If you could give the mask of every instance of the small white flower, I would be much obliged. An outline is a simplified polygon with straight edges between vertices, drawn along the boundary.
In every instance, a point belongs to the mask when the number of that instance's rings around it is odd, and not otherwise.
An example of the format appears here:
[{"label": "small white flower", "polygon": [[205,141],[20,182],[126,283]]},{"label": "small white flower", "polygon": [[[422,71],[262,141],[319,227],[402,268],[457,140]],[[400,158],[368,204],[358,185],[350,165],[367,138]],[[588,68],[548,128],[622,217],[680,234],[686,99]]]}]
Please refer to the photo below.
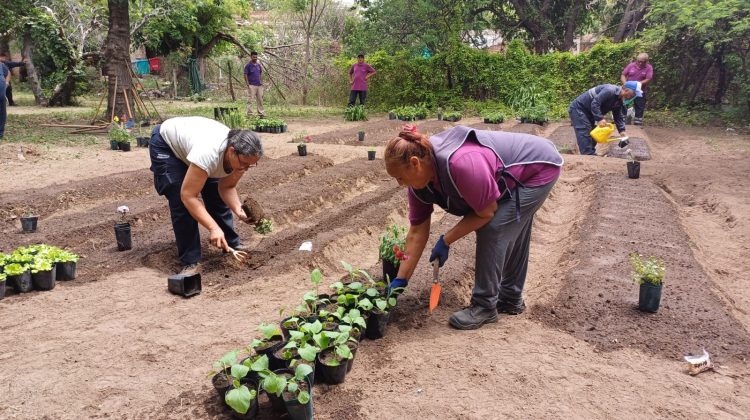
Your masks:
[{"label": "small white flower", "polygon": [[124,214],[129,212],[129,208],[127,206],[123,205],[124,206],[120,206],[117,208],[117,212],[120,213]]}]

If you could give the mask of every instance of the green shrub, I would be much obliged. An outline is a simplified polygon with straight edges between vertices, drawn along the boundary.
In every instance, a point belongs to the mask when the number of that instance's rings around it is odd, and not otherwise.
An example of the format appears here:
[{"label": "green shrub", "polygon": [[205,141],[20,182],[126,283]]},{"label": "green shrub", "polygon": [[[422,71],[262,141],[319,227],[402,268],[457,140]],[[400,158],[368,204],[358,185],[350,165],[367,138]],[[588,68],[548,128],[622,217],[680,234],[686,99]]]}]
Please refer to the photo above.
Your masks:
[{"label": "green shrub", "polygon": [[548,108],[544,105],[535,105],[522,110],[520,114],[521,122],[524,123],[543,124],[549,122],[549,112]]},{"label": "green shrub", "polygon": [[232,129],[246,129],[250,127],[250,122],[244,112],[232,111],[224,113],[220,117],[220,122]]},{"label": "green shrub", "polygon": [[462,117],[462,113],[457,111],[446,111],[443,115],[443,119],[447,121],[459,121]]},{"label": "green shrub", "polygon": [[499,111],[485,111],[482,115],[485,123],[495,124],[499,124],[505,121],[506,118],[504,113]]},{"label": "green shrub", "polygon": [[346,121],[363,121],[367,120],[367,117],[364,105],[359,105],[355,106],[351,106],[346,108],[344,113],[344,117]]}]

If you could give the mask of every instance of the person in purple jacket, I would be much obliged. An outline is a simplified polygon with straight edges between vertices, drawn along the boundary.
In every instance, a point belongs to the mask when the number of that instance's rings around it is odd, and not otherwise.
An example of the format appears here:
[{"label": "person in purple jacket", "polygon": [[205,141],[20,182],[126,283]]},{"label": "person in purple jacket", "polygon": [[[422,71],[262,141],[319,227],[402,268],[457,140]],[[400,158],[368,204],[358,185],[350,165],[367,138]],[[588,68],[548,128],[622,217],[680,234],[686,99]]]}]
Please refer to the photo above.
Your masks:
[{"label": "person in purple jacket", "polygon": [[359,96],[360,105],[364,105],[367,93],[369,79],[376,74],[376,70],[364,61],[364,55],[360,53],[357,57],[357,62],[349,69],[349,76],[351,88],[348,105],[350,107],[354,106],[357,98]]},{"label": "person in purple jacket", "polygon": [[519,314],[526,310],[522,294],[527,272],[532,224],[535,213],[543,204],[560,174],[563,160],[553,143],[543,138],[526,134],[479,130],[458,126],[428,138],[411,126],[406,126],[397,137],[388,141],[384,156],[387,173],[407,188],[410,227],[407,234],[405,248],[410,258],[400,263],[397,277],[390,282],[392,292],[407,286],[429,238],[431,214],[435,203],[451,214],[463,217],[458,223],[442,235],[434,246],[429,259],[443,266],[448,258],[451,244],[472,232],[476,232],[475,282],[469,307],[452,314],[448,323],[456,329],[476,329],[487,323],[496,322],[498,313]]},{"label": "person in purple jacket", "polygon": [[262,67],[258,60],[258,52],[252,51],[250,56],[250,60],[244,68],[244,74],[246,82],[248,86],[248,100],[246,112],[248,116],[252,116],[252,101],[255,100],[258,115],[260,118],[264,118],[263,95],[263,86],[261,81]]},{"label": "person in purple jacket", "polygon": [[641,83],[642,94],[634,99],[635,117],[633,121],[634,125],[642,125],[647,100],[646,97],[647,88],[653,78],[653,68],[649,61],[649,56],[645,53],[640,53],[634,62],[629,63],[623,70],[620,78],[623,85],[629,81],[635,81]]}]

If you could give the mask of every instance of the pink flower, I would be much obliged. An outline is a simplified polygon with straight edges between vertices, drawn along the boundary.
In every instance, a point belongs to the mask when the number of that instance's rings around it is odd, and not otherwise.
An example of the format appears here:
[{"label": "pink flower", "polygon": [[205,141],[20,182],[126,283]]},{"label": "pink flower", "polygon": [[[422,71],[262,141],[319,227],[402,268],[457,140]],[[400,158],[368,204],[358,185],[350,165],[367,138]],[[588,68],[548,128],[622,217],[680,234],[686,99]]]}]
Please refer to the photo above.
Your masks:
[{"label": "pink flower", "polygon": [[304,142],[308,143],[312,141],[311,135],[310,137],[309,135],[304,137]]}]

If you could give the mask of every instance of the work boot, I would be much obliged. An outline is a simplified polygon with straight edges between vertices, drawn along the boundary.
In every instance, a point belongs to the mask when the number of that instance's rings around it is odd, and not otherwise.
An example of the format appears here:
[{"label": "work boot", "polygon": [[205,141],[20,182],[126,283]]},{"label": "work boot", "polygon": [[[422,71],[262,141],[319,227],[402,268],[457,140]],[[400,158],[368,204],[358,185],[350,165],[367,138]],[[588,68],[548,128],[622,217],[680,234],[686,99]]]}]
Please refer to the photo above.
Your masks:
[{"label": "work boot", "polygon": [[472,303],[470,306],[460,311],[453,313],[449,320],[449,324],[456,329],[467,330],[480,328],[483,324],[497,322],[497,312],[496,308],[486,308]]},{"label": "work boot", "polygon": [[196,264],[191,264],[183,266],[179,274],[184,275],[190,275],[195,274],[199,271],[200,265],[200,263],[194,263]]},{"label": "work boot", "polygon": [[521,299],[517,301],[508,300],[500,299],[497,304],[497,309],[498,313],[513,315],[517,315],[523,313],[526,308],[525,302]]}]

